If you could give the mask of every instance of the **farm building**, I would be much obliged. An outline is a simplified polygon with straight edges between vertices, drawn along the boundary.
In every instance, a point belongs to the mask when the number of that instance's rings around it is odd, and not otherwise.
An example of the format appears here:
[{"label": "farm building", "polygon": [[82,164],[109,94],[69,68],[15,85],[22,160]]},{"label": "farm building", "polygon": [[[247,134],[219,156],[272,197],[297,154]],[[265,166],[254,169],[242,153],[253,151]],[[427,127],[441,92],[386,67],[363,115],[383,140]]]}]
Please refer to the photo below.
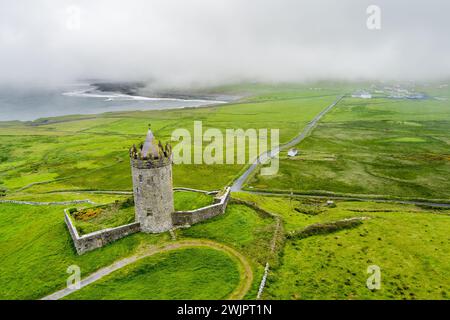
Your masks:
[{"label": "farm building", "polygon": [[297,155],[298,155],[299,151],[297,150],[299,149],[293,148],[289,150],[287,154],[288,154],[289,157],[293,157]]}]

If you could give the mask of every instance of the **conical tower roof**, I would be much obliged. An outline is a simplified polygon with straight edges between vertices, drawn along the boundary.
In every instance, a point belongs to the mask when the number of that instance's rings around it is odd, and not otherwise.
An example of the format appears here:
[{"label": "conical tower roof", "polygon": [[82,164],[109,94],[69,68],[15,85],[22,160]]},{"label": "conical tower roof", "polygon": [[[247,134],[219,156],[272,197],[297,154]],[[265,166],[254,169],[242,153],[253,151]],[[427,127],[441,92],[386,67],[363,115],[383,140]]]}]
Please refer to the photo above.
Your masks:
[{"label": "conical tower roof", "polygon": [[158,157],[159,153],[159,148],[157,143],[151,130],[152,129],[149,129],[141,152],[143,157],[147,157],[151,155],[154,158]]}]

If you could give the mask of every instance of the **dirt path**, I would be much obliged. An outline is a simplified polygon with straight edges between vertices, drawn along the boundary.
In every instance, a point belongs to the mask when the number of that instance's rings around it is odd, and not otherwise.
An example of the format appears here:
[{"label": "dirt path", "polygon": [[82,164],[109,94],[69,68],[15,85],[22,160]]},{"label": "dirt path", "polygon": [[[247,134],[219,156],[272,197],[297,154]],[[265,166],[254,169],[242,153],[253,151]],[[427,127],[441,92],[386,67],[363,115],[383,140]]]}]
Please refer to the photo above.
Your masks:
[{"label": "dirt path", "polygon": [[[207,240],[186,240],[159,246],[149,247],[143,250],[138,254],[118,261],[93,273],[81,281],[80,288],[82,288],[97,281],[113,272],[144,258],[151,256],[155,254],[179,249],[197,247],[203,247],[212,248],[224,252],[238,260],[239,263],[240,281],[238,285],[233,292],[229,295],[228,299],[233,300],[238,300],[243,298],[250,288],[253,281],[253,273],[250,265],[246,258],[240,253],[234,249],[225,245],[215,242]],[[80,289],[72,289],[66,288],[40,299],[43,300],[58,300]]]}]

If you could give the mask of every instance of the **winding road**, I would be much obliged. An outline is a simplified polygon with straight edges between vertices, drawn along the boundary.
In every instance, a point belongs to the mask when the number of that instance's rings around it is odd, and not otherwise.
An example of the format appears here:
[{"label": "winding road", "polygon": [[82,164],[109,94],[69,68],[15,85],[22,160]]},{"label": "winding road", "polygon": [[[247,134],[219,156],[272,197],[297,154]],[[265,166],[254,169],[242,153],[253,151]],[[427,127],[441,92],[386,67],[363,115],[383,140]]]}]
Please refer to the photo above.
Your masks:
[{"label": "winding road", "polygon": [[[310,134],[322,117],[326,114],[333,108],[343,99],[345,95],[341,95],[334,102],[322,111],[294,138],[287,143],[279,146],[273,150],[262,153],[250,166],[243,174],[236,179],[231,188],[231,192],[244,192],[254,194],[281,196],[286,196],[286,193],[272,192],[268,190],[263,192],[242,190],[244,184],[248,178],[258,167],[262,163],[269,159],[274,157],[279,154],[280,151],[287,149],[299,144],[303,140]],[[450,208],[450,203],[443,203],[428,201],[401,200],[389,199],[384,199],[380,198],[378,199],[358,197],[310,195],[292,195],[296,197],[313,198],[319,198],[341,200],[347,200],[366,201],[390,203],[396,203],[418,205],[422,205],[440,208]]]},{"label": "winding road", "polygon": [[322,111],[311,121],[307,125],[298,135],[288,142],[272,150],[262,153],[239,178],[236,179],[231,188],[231,192],[237,192],[242,191],[242,187],[247,179],[257,168],[259,164],[263,163],[270,158],[274,158],[281,151],[294,146],[300,143],[303,139],[307,137],[315,127],[322,117],[326,114],[341,101],[345,97],[342,95],[337,98],[334,102]]},{"label": "winding road", "polygon": [[[346,95],[341,95],[331,104],[314,117],[300,133],[290,141],[272,150],[262,153],[258,157],[234,182],[231,187],[231,192],[243,192],[262,195],[287,196],[287,193],[273,192],[269,190],[265,191],[252,191],[242,190],[243,185],[251,174],[257,169],[260,164],[277,155],[283,150],[296,146],[309,135],[323,116],[333,109]],[[405,200],[397,199],[369,198],[349,196],[338,196],[308,195],[294,194],[293,197],[314,198],[319,198],[341,200],[364,201],[407,204],[418,205],[422,205],[440,208],[450,208],[450,203],[442,202]],[[0,203],[10,203],[36,205],[62,205],[82,203],[89,203],[94,204],[91,200],[76,200],[61,202],[39,202],[29,201],[7,200],[0,200]],[[48,193],[68,193],[73,192],[80,193],[132,195],[132,191],[98,190],[63,190],[61,191],[54,191]]]},{"label": "winding road", "polygon": [[[156,254],[180,249],[198,247],[205,247],[219,250],[226,253],[236,259],[240,265],[240,280],[239,284],[235,289],[228,297],[229,300],[238,300],[243,299],[245,295],[251,287],[253,280],[253,273],[250,265],[247,259],[240,253],[234,249],[223,244],[208,240],[184,240],[182,241],[166,244],[159,246],[153,246],[146,249],[138,254],[117,261],[111,265],[101,269],[91,274],[80,282],[80,289],[86,286],[91,284],[116,271],[139,260]],[[65,288],[43,298],[40,300],[57,300],[67,296],[79,289],[73,289]]]}]

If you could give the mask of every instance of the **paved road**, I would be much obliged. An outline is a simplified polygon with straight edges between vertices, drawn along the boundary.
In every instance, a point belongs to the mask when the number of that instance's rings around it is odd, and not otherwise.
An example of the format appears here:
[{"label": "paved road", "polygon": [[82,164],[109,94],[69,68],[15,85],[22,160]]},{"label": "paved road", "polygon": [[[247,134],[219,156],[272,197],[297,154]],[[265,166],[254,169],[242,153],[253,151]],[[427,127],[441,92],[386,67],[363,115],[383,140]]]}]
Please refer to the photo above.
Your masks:
[{"label": "paved road", "polygon": [[[245,182],[252,173],[257,169],[259,164],[265,162],[268,158],[272,158],[280,153],[280,151],[294,146],[298,144],[310,134],[322,117],[340,102],[344,96],[340,96],[335,101],[316,116],[304,129],[300,134],[286,144],[281,145],[275,149],[261,154],[241,176],[237,178],[231,188],[231,191],[236,192],[243,192],[242,188]],[[450,203],[442,203],[419,201],[400,200],[380,199],[365,198],[351,197],[305,195],[295,195],[296,197],[313,198],[335,199],[363,201],[382,202],[398,203],[418,205],[423,205],[442,208],[450,208]],[[267,195],[286,196],[289,194],[283,193],[279,193],[267,191],[268,192],[260,192],[244,191],[248,193]]]},{"label": "paved road", "polygon": [[270,151],[265,152],[258,157],[251,165],[240,177],[236,179],[231,188],[231,192],[237,192],[242,190],[243,185],[247,179],[256,169],[259,164],[263,163],[270,158],[272,158],[279,154],[280,151],[290,148],[298,144],[305,138],[306,138],[315,127],[322,117],[327,113],[334,107],[342,100],[344,96],[340,96],[330,105],[322,111],[304,128],[302,132],[293,139],[287,143],[280,146]]},{"label": "paved road", "polygon": [[[211,248],[225,252],[237,259],[240,264],[240,282],[233,292],[229,295],[228,299],[233,300],[238,300],[243,299],[245,295],[251,287],[253,280],[253,273],[250,265],[246,258],[240,253],[234,249],[225,245],[212,241],[198,239],[200,240],[188,240],[171,243],[156,247],[154,246],[150,247],[142,252],[133,256],[120,260],[107,267],[101,269],[93,273],[81,281],[80,289],[88,285],[93,283],[114,272],[141,259],[160,253],[178,249],[196,247],[206,247]],[[72,289],[66,288],[40,299],[43,300],[58,300],[70,294],[79,289]]]}]

